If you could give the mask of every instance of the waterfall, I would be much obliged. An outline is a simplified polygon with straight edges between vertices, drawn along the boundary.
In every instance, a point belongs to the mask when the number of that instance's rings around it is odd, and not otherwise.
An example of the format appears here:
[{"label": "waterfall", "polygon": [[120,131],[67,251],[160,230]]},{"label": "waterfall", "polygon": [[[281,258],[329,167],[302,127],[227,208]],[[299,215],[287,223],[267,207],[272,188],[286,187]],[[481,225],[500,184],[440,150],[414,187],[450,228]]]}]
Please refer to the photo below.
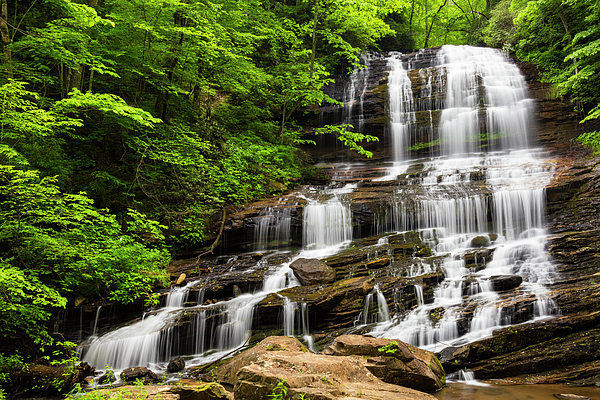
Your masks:
[{"label": "waterfall", "polygon": [[[350,82],[345,88],[343,101],[344,105],[343,110],[343,123],[354,125],[355,130],[362,131],[364,122],[364,97],[370,73],[371,60],[374,54],[364,53],[359,56],[361,65],[354,67],[353,73],[350,76]],[[358,102],[358,108],[356,106]]]},{"label": "waterfall", "polygon": [[284,336],[288,336],[293,337],[294,335],[295,319],[295,315],[297,307],[297,303],[292,301],[289,298],[285,297],[283,299],[283,318]]},{"label": "waterfall", "polygon": [[421,285],[414,285],[414,289],[416,302],[418,306],[420,306],[424,304],[424,299],[423,286]]},{"label": "waterfall", "polygon": [[[369,325],[373,336],[397,339],[435,351],[447,345],[457,346],[488,336],[499,327],[559,314],[547,287],[553,283],[554,266],[545,249],[545,187],[552,177],[553,163],[538,149],[529,149],[527,137],[534,107],[518,69],[495,50],[446,45],[437,52],[427,50],[437,63],[416,73],[413,66],[421,63],[395,52],[387,57],[390,130],[393,164],[377,165],[377,172],[340,187],[357,164],[347,164],[338,168],[340,181],[327,186],[299,188],[293,197],[302,199],[303,249],[288,259],[270,267],[264,259],[250,269],[266,269],[262,289],[205,305],[201,280],[170,290],[161,309],[150,311],[144,319],[92,339],[82,359],[99,369],[109,366],[116,370],[139,365],[163,369],[170,358],[182,354],[189,358],[188,366],[208,363],[244,345],[252,333],[257,304],[271,294],[300,284],[289,266],[297,258],[325,258],[347,248],[353,239],[363,240],[366,232],[384,236],[366,240],[360,252],[367,262],[386,256],[385,267],[371,270],[375,286],[365,298],[355,325]],[[252,211],[256,251],[276,251],[290,244],[292,205],[278,204]],[[301,335],[311,350],[317,351],[310,333],[307,303],[292,301],[283,295],[283,333],[288,336]],[[367,67],[354,73],[346,89],[345,121],[363,121],[363,99],[368,91],[370,56],[362,57]],[[411,232],[433,251],[433,257],[422,258],[409,247],[398,252],[397,232]],[[386,288],[385,293],[394,292],[393,299],[386,299],[381,286],[384,279],[400,276],[413,279],[407,288]],[[507,292],[495,290],[495,279],[509,276],[519,287]],[[414,295],[416,306],[406,310],[401,295]],[[191,289],[200,290],[197,306],[187,300]],[[365,190],[371,198],[362,203],[357,200]],[[419,152],[418,146],[430,146],[429,152]],[[373,180],[387,167],[389,174]],[[318,324],[320,315],[312,315],[310,319]],[[432,287],[432,276],[440,282]]]},{"label": "waterfall", "polygon": [[413,100],[412,84],[407,71],[404,67],[399,53],[392,53],[389,59],[388,63],[390,70],[388,87],[390,102],[389,110],[392,141],[394,148],[395,161],[401,161],[404,159],[405,147],[411,146],[410,139],[410,129],[416,120],[414,111]]},{"label": "waterfall", "polygon": [[263,251],[271,249],[283,248],[289,245],[291,234],[291,218],[292,207],[286,207],[284,208],[268,208],[263,216],[258,217],[257,228],[254,232],[254,246],[256,251]]},{"label": "waterfall", "polygon": [[92,336],[96,336],[97,329],[97,325],[100,314],[102,307],[103,306],[99,306],[97,310],[96,309],[96,313],[93,327]]},{"label": "waterfall", "polygon": [[343,203],[341,197],[356,186],[348,185],[340,190],[332,190],[330,198],[324,201],[307,198],[308,203],[304,208],[304,228],[303,241],[305,249],[315,249],[317,250],[341,244],[352,239],[352,228],[351,211],[348,205]]},{"label": "waterfall", "polygon": [[[432,100],[419,102],[419,110],[440,113],[439,122],[432,135],[439,141],[441,157],[418,161],[404,160],[412,175],[398,176],[406,182],[394,193],[395,201],[383,207],[376,217],[375,232],[418,231],[443,260],[437,267],[446,277],[433,291],[433,301],[426,304],[417,299],[418,307],[403,315],[395,315],[391,321],[377,324],[372,333],[376,336],[399,339],[418,346],[434,350],[447,345],[460,345],[490,335],[493,330],[512,322],[513,309],[528,308],[531,319],[546,317],[560,312],[549,298],[547,285],[551,284],[554,268],[544,248],[546,237],[544,228],[545,186],[552,177],[553,165],[541,158],[537,149],[528,149],[528,137],[533,111],[533,101],[527,97],[526,84],[517,67],[508,61],[496,50],[457,46],[443,46],[437,54],[436,72],[413,74],[400,68],[397,55],[390,55],[390,85],[401,80],[397,76],[417,76],[422,93],[428,93]],[[390,88],[390,110],[393,131],[409,132],[416,129],[411,118],[394,119],[395,112],[410,103],[397,94],[398,87]],[[494,291],[491,282],[494,276],[517,275],[523,279],[518,291],[509,296]],[[476,272],[468,269],[463,257],[478,246],[489,248],[492,255]],[[411,275],[423,272],[417,259],[411,269]],[[436,87],[446,89],[444,95],[436,94]],[[432,84],[432,76],[437,74],[438,84]],[[473,309],[471,316],[466,316],[464,309]],[[402,126],[394,127],[395,121],[399,121]]]},{"label": "waterfall", "polygon": [[[365,325],[373,322],[384,323],[390,321],[390,314],[386,298],[381,291],[379,284],[376,284],[373,290],[374,293],[370,293],[365,296],[363,309],[355,323]],[[374,294],[377,301],[377,310],[374,309],[374,300],[373,302]]]},{"label": "waterfall", "polygon": [[[479,48],[467,46],[443,46],[438,53],[438,69],[444,70],[446,75],[446,96],[445,107],[442,111],[439,126],[439,134],[443,155],[454,156],[478,151],[483,142],[498,138],[500,145],[490,145],[490,150],[515,149],[525,148],[533,109],[533,100],[527,98],[527,86],[517,67],[506,60],[502,53],[490,48]],[[480,116],[485,113],[485,118]]]},{"label": "waterfall", "polygon": [[301,303],[301,309],[302,331],[303,339],[306,343],[308,348],[312,351],[316,353],[317,351],[312,335],[310,334],[309,319],[308,305],[305,303]]}]

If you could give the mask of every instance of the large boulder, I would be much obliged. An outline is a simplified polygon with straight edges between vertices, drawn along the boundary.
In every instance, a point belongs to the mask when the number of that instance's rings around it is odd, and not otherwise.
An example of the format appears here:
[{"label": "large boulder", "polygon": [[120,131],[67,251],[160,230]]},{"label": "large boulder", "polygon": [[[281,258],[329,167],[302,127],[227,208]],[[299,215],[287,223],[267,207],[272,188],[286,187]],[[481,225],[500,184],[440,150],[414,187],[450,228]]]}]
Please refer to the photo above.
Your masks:
[{"label": "large boulder", "polygon": [[125,382],[138,381],[142,381],[147,383],[160,381],[156,373],[145,367],[129,367],[131,368],[124,369],[121,373],[121,379]]},{"label": "large boulder", "polygon": [[337,338],[331,346],[324,350],[322,354],[338,356],[359,356],[368,370],[383,381],[389,383],[412,388],[420,391],[433,392],[442,388],[445,383],[445,373],[440,362],[433,353],[409,345],[398,340],[381,339],[362,335],[344,335]]},{"label": "large boulder", "polygon": [[329,284],[335,282],[336,274],[335,270],[323,262],[317,259],[313,259],[299,258],[290,264],[290,267],[300,282],[305,286],[312,285]]},{"label": "large boulder", "polygon": [[331,356],[312,353],[295,338],[285,337],[268,337],[256,346],[237,355],[228,362],[216,369],[215,374],[218,380],[234,385],[234,397],[246,400],[263,400],[283,386],[288,393],[289,398],[296,399],[303,395],[312,400],[337,400],[358,398],[362,397],[375,400],[434,399],[431,395],[408,388],[383,382],[375,376],[365,367],[362,357],[352,356]]},{"label": "large boulder", "polygon": [[167,372],[172,372],[170,373],[182,371],[185,367],[185,360],[181,357],[176,357],[169,362],[167,366]]}]

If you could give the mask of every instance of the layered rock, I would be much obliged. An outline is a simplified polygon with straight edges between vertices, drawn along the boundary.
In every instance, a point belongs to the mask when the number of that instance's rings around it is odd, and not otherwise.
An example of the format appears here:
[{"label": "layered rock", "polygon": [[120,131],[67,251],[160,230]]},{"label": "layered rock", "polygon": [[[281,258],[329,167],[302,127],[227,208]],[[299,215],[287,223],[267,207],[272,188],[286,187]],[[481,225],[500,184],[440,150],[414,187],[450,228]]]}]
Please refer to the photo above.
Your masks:
[{"label": "layered rock", "polygon": [[[287,337],[269,337],[251,349],[244,351],[216,369],[215,374],[218,380],[234,385],[234,397],[249,400],[262,400],[275,391],[278,384],[285,385],[289,397],[295,398],[304,394],[307,398],[329,400],[358,398],[362,397],[379,400],[396,399],[434,399],[430,395],[415,390],[384,382],[370,372],[361,356],[352,355],[342,356],[333,356],[313,354],[295,339]],[[386,346],[381,344],[379,348]]]}]

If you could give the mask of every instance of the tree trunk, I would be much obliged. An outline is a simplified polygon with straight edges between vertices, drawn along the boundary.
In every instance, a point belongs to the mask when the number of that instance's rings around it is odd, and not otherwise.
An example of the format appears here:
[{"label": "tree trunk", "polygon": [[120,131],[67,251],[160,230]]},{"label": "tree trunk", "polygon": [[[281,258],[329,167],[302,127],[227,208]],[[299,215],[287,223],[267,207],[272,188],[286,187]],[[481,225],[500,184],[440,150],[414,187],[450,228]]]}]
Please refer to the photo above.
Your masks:
[{"label": "tree trunk", "polygon": [[447,0],[445,0],[440,6],[436,12],[432,17],[431,19],[431,23],[430,23],[428,28],[426,24],[426,33],[424,45],[424,48],[427,48],[429,43],[429,38],[436,19],[439,14],[444,6],[447,4]]},{"label": "tree trunk", "polygon": [[3,47],[3,51],[4,61],[6,65],[8,79],[13,79],[13,73],[11,65],[11,61],[12,55],[9,46],[11,44],[11,40],[8,28],[8,6],[7,4],[8,0],[0,0],[0,39]]},{"label": "tree trunk", "polygon": [[318,21],[319,1],[321,0],[315,0],[315,5],[313,25],[312,34],[312,50],[310,60],[310,72],[309,81],[311,85],[313,81],[314,67],[315,58],[316,50],[316,43],[317,31],[316,33]]}]

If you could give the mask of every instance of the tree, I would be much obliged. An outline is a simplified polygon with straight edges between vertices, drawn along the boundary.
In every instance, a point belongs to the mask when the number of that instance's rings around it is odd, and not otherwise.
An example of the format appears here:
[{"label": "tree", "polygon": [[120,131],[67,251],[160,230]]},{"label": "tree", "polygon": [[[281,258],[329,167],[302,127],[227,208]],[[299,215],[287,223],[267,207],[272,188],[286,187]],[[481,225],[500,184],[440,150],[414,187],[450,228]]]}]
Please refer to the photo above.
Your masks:
[{"label": "tree", "polygon": [[[543,79],[556,85],[560,94],[571,97],[582,117],[582,122],[590,121],[600,117],[600,83],[595,78],[600,72],[600,12],[595,1],[591,0],[574,1],[570,0],[538,0],[522,4],[515,22],[519,42],[516,47],[518,57],[536,63],[543,71]],[[595,131],[584,135],[579,140],[600,149],[600,136]]]}]

